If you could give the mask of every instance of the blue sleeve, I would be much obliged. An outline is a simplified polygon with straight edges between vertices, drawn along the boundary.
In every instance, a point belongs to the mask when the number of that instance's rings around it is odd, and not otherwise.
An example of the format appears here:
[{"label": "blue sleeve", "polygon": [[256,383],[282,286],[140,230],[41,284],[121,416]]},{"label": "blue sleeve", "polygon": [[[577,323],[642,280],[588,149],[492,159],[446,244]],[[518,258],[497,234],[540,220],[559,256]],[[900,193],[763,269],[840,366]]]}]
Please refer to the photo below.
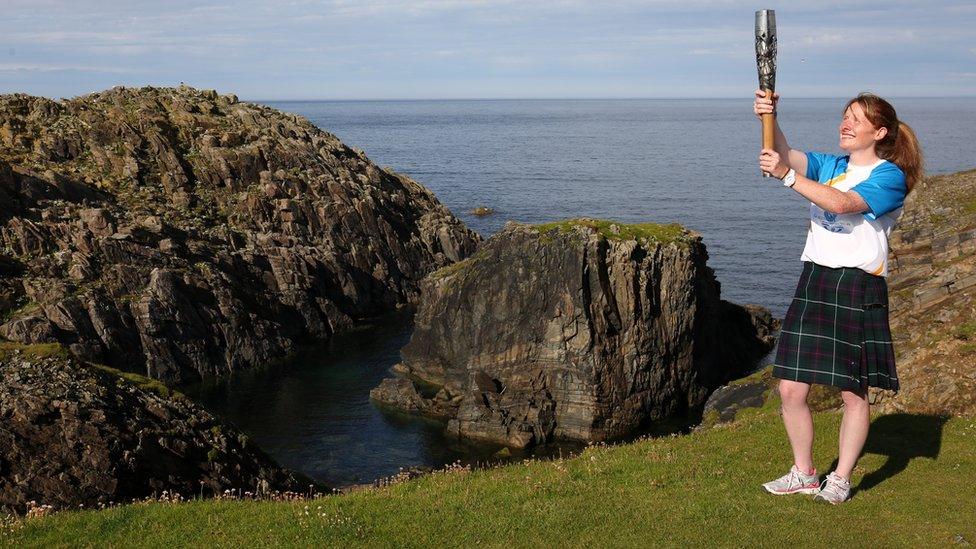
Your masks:
[{"label": "blue sleeve", "polygon": [[870,210],[863,215],[867,218],[874,220],[902,206],[908,191],[903,171],[891,162],[886,162],[873,170],[868,179],[856,185],[851,189],[863,198]]},{"label": "blue sleeve", "polygon": [[807,162],[807,168],[805,176],[809,179],[820,182],[823,182],[820,177],[822,169],[829,164],[831,165],[836,162],[836,156],[828,154],[815,152],[806,152]]}]

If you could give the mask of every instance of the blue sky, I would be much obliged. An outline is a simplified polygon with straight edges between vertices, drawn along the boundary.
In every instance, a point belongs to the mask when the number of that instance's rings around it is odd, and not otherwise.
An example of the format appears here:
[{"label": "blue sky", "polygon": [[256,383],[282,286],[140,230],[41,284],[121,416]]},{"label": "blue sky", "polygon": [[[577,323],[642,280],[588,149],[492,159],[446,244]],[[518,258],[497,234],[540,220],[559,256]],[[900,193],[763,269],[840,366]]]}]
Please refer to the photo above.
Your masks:
[{"label": "blue sky", "polygon": [[779,34],[778,91],[793,97],[846,97],[864,89],[888,96],[974,96],[976,90],[976,1],[810,1],[757,3],[734,0],[622,0],[611,2],[560,0],[334,0],[271,2],[189,2],[0,0],[0,93],[22,92],[53,97],[69,97],[118,85],[176,85],[182,83],[236,93],[244,99],[521,98],[554,97],[748,97],[757,82],[753,44],[754,10],[776,8]]}]

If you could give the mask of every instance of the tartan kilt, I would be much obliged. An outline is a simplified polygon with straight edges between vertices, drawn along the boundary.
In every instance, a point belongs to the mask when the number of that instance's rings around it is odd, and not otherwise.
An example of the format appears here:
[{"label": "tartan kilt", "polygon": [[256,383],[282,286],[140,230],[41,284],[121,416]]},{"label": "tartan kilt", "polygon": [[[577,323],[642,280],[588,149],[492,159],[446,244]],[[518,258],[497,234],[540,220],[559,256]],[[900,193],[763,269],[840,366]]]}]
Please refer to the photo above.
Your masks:
[{"label": "tartan kilt", "polygon": [[888,319],[888,293],[885,279],[856,268],[830,268],[806,261],[795,294],[782,326],[773,371],[774,377],[808,383],[832,385],[847,390],[863,392],[871,386],[896,391],[899,387]]}]

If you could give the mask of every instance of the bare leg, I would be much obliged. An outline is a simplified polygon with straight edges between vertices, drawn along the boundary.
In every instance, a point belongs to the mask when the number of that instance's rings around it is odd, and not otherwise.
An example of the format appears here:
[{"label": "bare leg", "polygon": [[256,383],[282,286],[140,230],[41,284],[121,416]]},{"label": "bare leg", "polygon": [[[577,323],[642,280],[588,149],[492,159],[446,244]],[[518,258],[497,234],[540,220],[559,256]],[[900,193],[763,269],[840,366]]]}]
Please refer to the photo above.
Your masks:
[{"label": "bare leg", "polygon": [[805,473],[811,473],[814,469],[812,454],[813,432],[813,419],[806,402],[807,395],[810,389],[810,384],[788,380],[780,380],[779,389],[782,402],[782,412],[784,423],[791,445],[794,457],[794,462],[798,469]]},{"label": "bare leg", "polygon": [[866,393],[858,393],[844,390],[842,394],[844,405],[844,411],[840,429],[839,442],[839,456],[836,474],[848,480],[866,441],[870,423],[870,411]]}]

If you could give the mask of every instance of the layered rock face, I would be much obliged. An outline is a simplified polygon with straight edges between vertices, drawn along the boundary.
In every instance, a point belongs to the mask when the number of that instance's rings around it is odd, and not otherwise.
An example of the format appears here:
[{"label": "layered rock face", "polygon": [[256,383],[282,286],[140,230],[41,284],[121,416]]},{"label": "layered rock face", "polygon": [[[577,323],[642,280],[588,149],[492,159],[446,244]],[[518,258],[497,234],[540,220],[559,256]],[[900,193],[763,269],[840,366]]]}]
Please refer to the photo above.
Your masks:
[{"label": "layered rock face", "polygon": [[302,340],[327,338],[361,319],[383,313],[418,297],[418,281],[429,272],[468,256],[480,240],[423,187],[406,177],[381,168],[304,119],[257,105],[240,103],[234,96],[183,88],[116,89],[60,102],[17,94],[0,98],[0,336],[26,343],[60,341],[81,358],[175,382],[224,373],[285,356]]},{"label": "layered rock face", "polygon": [[214,417],[158,383],[130,374],[131,380],[119,376],[119,372],[81,364],[53,345],[18,346],[0,342],[0,510],[23,513],[30,501],[59,508],[73,508],[157,496],[166,491],[187,497],[239,490],[258,494],[270,491],[309,491],[308,480],[281,469],[266,455],[249,443],[245,435],[221,425]]},{"label": "layered rock face", "polygon": [[372,399],[410,411],[448,419],[448,432],[464,437],[521,447],[557,439],[597,441],[621,437],[650,423],[700,406],[713,388],[746,371],[771,349],[774,322],[768,311],[755,307],[746,308],[722,301],[700,237],[677,226],[621,225],[587,219],[537,227],[512,224],[490,238],[472,258],[435,272],[424,280],[414,334],[402,353],[403,362],[394,369],[401,375],[386,380],[371,392]]},{"label": "layered rock face", "polygon": [[902,411],[933,414],[976,414],[976,170],[964,172],[927,178],[915,188],[906,201],[902,215],[890,238],[891,246],[889,286],[890,296],[890,317],[901,389],[897,395],[877,393],[871,397],[888,412]]}]

